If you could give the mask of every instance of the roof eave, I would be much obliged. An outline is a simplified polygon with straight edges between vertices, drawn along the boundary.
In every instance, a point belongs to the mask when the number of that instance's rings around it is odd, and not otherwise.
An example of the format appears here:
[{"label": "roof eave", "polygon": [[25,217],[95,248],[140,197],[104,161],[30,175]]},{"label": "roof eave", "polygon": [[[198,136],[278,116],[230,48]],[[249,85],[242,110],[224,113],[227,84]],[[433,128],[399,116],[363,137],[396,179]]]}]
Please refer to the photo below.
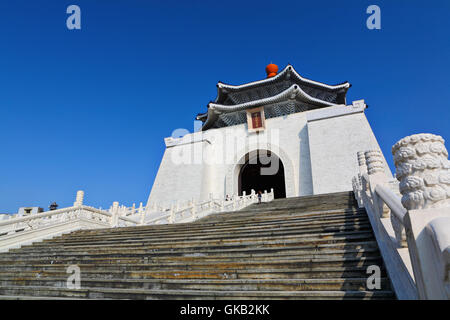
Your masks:
[{"label": "roof eave", "polygon": [[335,85],[330,85],[320,82],[308,79],[303,77],[295,70],[293,66],[288,64],[281,72],[276,75],[272,77],[240,85],[232,85],[223,83],[219,81],[217,84],[219,91],[226,89],[230,91],[234,91],[242,89],[254,87],[263,84],[274,82],[280,78],[281,78],[286,74],[292,74],[298,79],[306,83],[313,84],[317,86],[325,88],[331,90],[348,89],[351,85],[347,80],[343,83]]},{"label": "roof eave", "polygon": [[255,107],[260,106],[264,106],[279,102],[286,100],[299,100],[305,102],[310,103],[318,107],[326,107],[339,105],[329,102],[325,101],[312,97],[302,90],[299,86],[295,84],[290,87],[277,95],[271,97],[258,100],[251,101],[246,103],[235,105],[224,105],[211,102],[208,106],[207,118],[203,125],[202,130],[208,130],[220,114],[241,111]]}]

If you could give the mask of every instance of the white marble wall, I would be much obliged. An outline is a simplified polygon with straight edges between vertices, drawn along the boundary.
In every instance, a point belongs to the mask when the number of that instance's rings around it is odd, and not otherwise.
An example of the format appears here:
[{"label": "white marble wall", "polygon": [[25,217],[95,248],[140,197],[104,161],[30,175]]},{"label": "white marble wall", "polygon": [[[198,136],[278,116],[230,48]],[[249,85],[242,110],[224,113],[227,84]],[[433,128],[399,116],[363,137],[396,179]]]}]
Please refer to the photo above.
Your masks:
[{"label": "white marble wall", "polygon": [[[322,118],[316,116],[308,122],[308,130],[311,155],[313,186],[313,193],[318,194],[352,190],[352,178],[358,171],[357,152],[363,150],[381,150],[363,111],[344,115],[342,116],[331,116],[324,114]],[[392,177],[392,174],[383,156],[386,171],[388,175]]]},{"label": "white marble wall", "polygon": [[237,179],[241,164],[237,164],[247,153],[259,149],[269,149],[281,159],[284,165],[287,197],[290,197],[348,190],[352,189],[352,178],[358,171],[356,151],[378,148],[378,144],[363,112],[365,107],[338,106],[321,109],[274,118],[266,119],[266,130],[259,133],[249,133],[246,124],[188,134],[179,139],[166,138],[166,149],[149,198],[150,203],[156,202],[166,204],[176,200],[185,201],[193,198],[200,200],[208,198],[210,193],[217,198],[238,193]]}]

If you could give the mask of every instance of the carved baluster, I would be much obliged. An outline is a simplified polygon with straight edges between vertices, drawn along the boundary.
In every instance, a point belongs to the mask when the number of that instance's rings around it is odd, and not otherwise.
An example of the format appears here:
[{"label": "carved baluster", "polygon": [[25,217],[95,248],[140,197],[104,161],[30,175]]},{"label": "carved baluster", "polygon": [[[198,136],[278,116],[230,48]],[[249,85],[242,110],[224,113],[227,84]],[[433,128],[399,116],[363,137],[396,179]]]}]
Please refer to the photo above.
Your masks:
[{"label": "carved baluster", "polygon": [[210,213],[213,209],[213,193],[209,193],[209,199],[208,206],[209,204]]},{"label": "carved baluster", "polygon": [[405,228],[403,222],[398,219],[395,214],[391,214],[390,218],[391,222],[395,235],[395,237],[399,246],[404,248],[407,247],[407,243],[406,234]]},{"label": "carved baluster", "polygon": [[144,210],[143,204],[144,203],[140,202],[140,206],[139,207],[138,212],[140,215],[140,225],[144,225],[145,221],[146,212],[147,210],[147,206]]},{"label": "carved baluster", "polygon": [[117,202],[113,202],[112,211],[112,215],[110,225],[111,223],[111,227],[116,227],[118,226],[119,210],[119,203]]},{"label": "carved baluster", "polygon": [[174,223],[175,219],[175,210],[174,205],[172,202],[170,209],[169,217],[168,219],[168,223],[170,224]]},{"label": "carved baluster", "polygon": [[78,191],[77,192],[76,197],[76,201],[75,201],[73,206],[79,206],[83,205],[84,195],[84,191],[80,190]]},{"label": "carved baluster", "polygon": [[368,172],[367,169],[365,153],[366,152],[360,151],[358,153],[357,151],[357,156],[360,173],[361,175],[366,173]]},{"label": "carved baluster", "polygon": [[444,145],[444,139],[440,136],[429,134],[418,134],[406,137],[397,142],[392,148],[396,170],[396,177],[400,182],[399,188],[402,195],[402,203],[405,208],[409,210],[431,208],[450,207],[450,167],[448,159],[448,153]]},{"label": "carved baluster", "polygon": [[195,199],[192,199],[192,216],[193,220],[196,220],[197,218],[197,212],[196,203]]},{"label": "carved baluster", "polygon": [[364,153],[366,161],[367,169],[367,171],[369,175],[373,175],[379,173],[384,173],[384,167],[383,158],[380,150],[369,150]]},{"label": "carved baluster", "polygon": [[374,200],[373,205],[376,210],[381,218],[389,218],[390,214],[390,210],[388,206],[377,196],[374,189],[377,184],[383,184],[387,182],[387,177],[385,173],[383,157],[381,151],[377,150],[369,150],[364,153],[366,160],[367,170],[370,177],[371,184],[370,188],[371,188],[372,197]]}]

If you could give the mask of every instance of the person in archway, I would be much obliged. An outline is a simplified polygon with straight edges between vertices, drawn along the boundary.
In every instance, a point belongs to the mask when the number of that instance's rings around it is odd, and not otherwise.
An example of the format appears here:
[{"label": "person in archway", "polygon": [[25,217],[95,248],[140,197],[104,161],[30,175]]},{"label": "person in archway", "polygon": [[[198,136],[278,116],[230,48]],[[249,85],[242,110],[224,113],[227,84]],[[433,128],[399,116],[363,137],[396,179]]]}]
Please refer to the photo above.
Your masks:
[{"label": "person in archway", "polygon": [[262,193],[259,189],[258,193],[257,197],[258,195],[258,204],[260,204],[262,199]]}]

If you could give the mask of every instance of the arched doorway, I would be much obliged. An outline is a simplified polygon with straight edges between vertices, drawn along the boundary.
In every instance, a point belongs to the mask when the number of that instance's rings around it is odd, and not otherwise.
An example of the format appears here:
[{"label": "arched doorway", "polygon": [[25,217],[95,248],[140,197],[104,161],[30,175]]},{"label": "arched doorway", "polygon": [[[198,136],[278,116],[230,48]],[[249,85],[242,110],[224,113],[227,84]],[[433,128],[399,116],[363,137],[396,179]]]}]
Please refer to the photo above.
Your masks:
[{"label": "arched doorway", "polygon": [[272,187],[274,190],[274,198],[285,198],[286,196],[285,176],[283,164],[279,157],[269,151],[262,150],[264,151],[259,151],[250,157],[248,153],[245,157],[245,162],[239,171],[238,182],[239,193],[241,196],[244,191],[250,195],[252,188],[255,192],[267,190],[269,192]]}]

